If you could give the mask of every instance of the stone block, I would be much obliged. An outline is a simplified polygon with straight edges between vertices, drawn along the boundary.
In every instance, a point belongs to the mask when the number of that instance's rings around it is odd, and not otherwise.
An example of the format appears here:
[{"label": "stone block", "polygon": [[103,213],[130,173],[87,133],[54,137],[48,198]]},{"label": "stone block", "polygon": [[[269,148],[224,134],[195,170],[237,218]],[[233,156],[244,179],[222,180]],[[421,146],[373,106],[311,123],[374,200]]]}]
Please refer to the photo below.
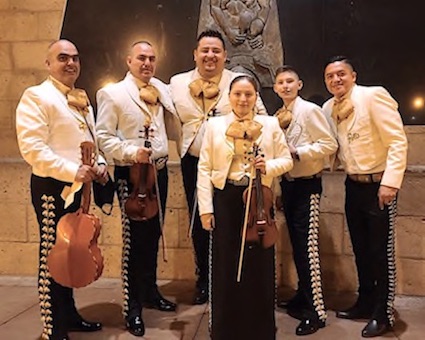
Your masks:
[{"label": "stone block", "polygon": [[284,215],[282,211],[277,211],[275,217],[276,225],[279,231],[279,236],[276,247],[277,251],[278,252],[287,255],[285,254],[290,254],[292,257],[292,247],[286,222]]},{"label": "stone block", "polygon": [[178,217],[179,239],[179,248],[192,248],[192,239],[190,234],[189,236],[189,231],[190,223],[189,214],[187,208],[185,209],[177,209],[178,213]]},{"label": "stone block", "polygon": [[120,245],[109,245],[107,246],[102,246],[100,247],[104,261],[104,267],[102,277],[106,278],[121,278],[121,270],[122,248]]},{"label": "stone block", "polygon": [[38,271],[39,257],[38,253],[39,245],[34,243],[10,242],[0,242],[0,275],[17,275],[21,276],[30,275],[37,275]]},{"label": "stone block", "polygon": [[66,4],[66,0],[36,0],[38,1],[30,0],[12,0],[11,3],[11,8],[14,10],[38,11],[51,11],[53,10],[64,11],[65,6]]},{"label": "stone block", "polygon": [[10,130],[14,129],[15,126],[14,121],[14,110],[13,103],[14,102],[5,100],[7,101],[0,100],[0,130]]},{"label": "stone block", "polygon": [[425,144],[425,126],[406,126],[405,129],[408,141],[408,165],[425,165],[425,154],[422,149]]},{"label": "stone block", "polygon": [[[38,25],[38,18],[36,14],[32,12],[8,11],[1,14],[0,19],[0,41],[7,42],[11,41],[15,42],[20,41],[33,41],[37,39]],[[37,2],[31,1],[35,6]]]},{"label": "stone block", "polygon": [[28,240],[27,229],[27,217],[26,212],[25,203],[21,204],[6,202],[2,203],[2,208],[0,211],[0,216],[1,226],[0,241],[21,242],[25,242]]},{"label": "stone block", "polygon": [[15,72],[12,79],[9,80],[8,85],[6,90],[5,99],[17,100],[16,101],[17,104],[25,89],[29,87],[37,84],[36,80],[37,76],[34,71],[29,72],[27,71]]},{"label": "stone block", "polygon": [[11,129],[0,128],[0,146],[1,144],[0,153],[0,159],[20,159],[20,154],[16,138],[14,119],[12,120],[13,128]]},{"label": "stone block", "polygon": [[158,279],[191,280],[195,280],[195,267],[193,255],[193,251],[190,249],[168,249],[167,254],[168,258],[168,262],[164,262],[162,257],[162,253],[159,251],[158,258],[158,268],[157,273]]},{"label": "stone block", "polygon": [[39,226],[36,215],[35,211],[31,203],[32,202],[28,202],[25,207],[28,220],[27,222],[27,226],[28,242],[39,243],[40,241],[40,237]]},{"label": "stone block", "polygon": [[0,201],[4,202],[21,204],[29,202],[29,190],[30,168],[24,162],[10,163],[2,162],[0,168]]},{"label": "stone block", "polygon": [[6,10],[10,8],[10,4],[9,2],[11,1],[7,0],[0,0],[0,10]]},{"label": "stone block", "polygon": [[346,177],[344,173],[340,171],[336,172],[325,172],[323,178],[322,184],[323,188],[320,207],[322,212],[342,213],[344,212],[345,190],[345,186],[344,182]]},{"label": "stone block", "polygon": [[279,287],[289,287],[296,290],[297,286],[298,278],[294,262],[293,261],[292,254],[279,253],[276,257],[276,269],[277,283]]},{"label": "stone block", "polygon": [[396,253],[398,257],[405,258],[421,260],[425,260],[425,218],[421,217],[404,216],[400,216],[397,218],[396,235]]},{"label": "stone block", "polygon": [[424,205],[425,189],[425,178],[424,174],[416,173],[411,173],[407,172],[405,176],[399,195],[397,211],[399,216],[420,216],[425,217]]},{"label": "stone block", "polygon": [[53,41],[59,38],[62,25],[63,17],[63,13],[62,9],[57,11],[53,11],[43,12],[38,13],[38,39],[41,40]]},{"label": "stone block", "polygon": [[183,187],[183,181],[180,167],[180,163],[171,163],[168,165],[169,181],[168,188],[167,207],[171,209],[180,208],[187,208],[187,204],[185,194]]},{"label": "stone block", "polygon": [[45,41],[38,41],[34,42],[20,42],[12,44],[12,52],[14,63],[15,69],[20,70],[32,70],[36,69],[41,70],[45,70],[46,67],[45,64],[47,49],[49,42]]},{"label": "stone block", "polygon": [[[172,248],[179,248],[179,209],[172,209],[166,208],[164,226],[164,231],[166,243],[167,247]],[[160,243],[160,247],[162,246]],[[159,241],[162,242],[162,240]]]},{"label": "stone block", "polygon": [[397,260],[397,292],[398,294],[423,296],[425,291],[425,263],[423,260],[407,259],[402,258]]},{"label": "stone block", "polygon": [[96,215],[100,217],[102,222],[101,238],[101,242],[103,246],[116,245],[121,246],[122,242],[122,233],[121,214],[120,210],[118,206],[114,206],[112,212],[110,216],[103,214],[100,209],[96,208]]},{"label": "stone block", "polygon": [[324,291],[329,292],[350,292],[357,291],[357,272],[353,256],[339,255],[325,255],[321,257],[321,262],[322,282]]},{"label": "stone block", "polygon": [[10,43],[0,43],[0,71],[7,70],[11,70],[13,65],[12,60],[11,46]]},{"label": "stone block", "polygon": [[344,235],[344,218],[343,214],[321,213],[320,216],[319,239],[320,245],[320,254],[342,254],[343,241]]}]

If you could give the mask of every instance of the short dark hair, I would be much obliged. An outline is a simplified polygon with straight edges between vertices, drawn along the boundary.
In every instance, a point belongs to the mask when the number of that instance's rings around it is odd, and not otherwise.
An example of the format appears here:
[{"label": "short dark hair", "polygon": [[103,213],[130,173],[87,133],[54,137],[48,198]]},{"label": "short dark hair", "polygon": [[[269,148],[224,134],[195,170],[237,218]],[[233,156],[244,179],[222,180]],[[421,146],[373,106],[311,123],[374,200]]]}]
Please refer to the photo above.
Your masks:
[{"label": "short dark hair", "polygon": [[279,74],[286,72],[290,72],[294,73],[300,78],[299,72],[292,66],[290,65],[284,65],[277,68],[275,75],[276,78]]},{"label": "short dark hair", "polygon": [[223,48],[225,51],[226,49],[225,42],[223,37],[221,33],[220,32],[216,30],[209,29],[200,33],[198,37],[197,38],[197,48],[199,45],[199,43],[202,38],[207,37],[217,38],[222,42]]},{"label": "short dark hair", "polygon": [[327,60],[324,66],[324,70],[330,64],[337,62],[342,62],[350,66],[350,67],[354,72],[355,70],[354,65],[351,59],[343,55],[335,55],[337,56],[333,56]]},{"label": "short dark hair", "polygon": [[256,92],[258,92],[258,85],[254,78],[252,76],[248,75],[239,75],[232,80],[229,87],[229,91],[231,91],[233,86],[238,82],[244,80],[246,80],[252,84]]}]

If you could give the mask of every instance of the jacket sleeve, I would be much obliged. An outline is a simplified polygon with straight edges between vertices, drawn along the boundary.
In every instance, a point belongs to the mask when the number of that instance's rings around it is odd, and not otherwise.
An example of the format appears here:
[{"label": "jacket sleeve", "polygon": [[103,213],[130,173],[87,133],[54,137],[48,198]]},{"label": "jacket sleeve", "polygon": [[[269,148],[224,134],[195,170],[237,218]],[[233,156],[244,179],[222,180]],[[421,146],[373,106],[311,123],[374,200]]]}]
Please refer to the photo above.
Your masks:
[{"label": "jacket sleeve", "polygon": [[338,145],[327,120],[320,108],[317,106],[313,106],[309,111],[305,119],[305,132],[311,137],[312,143],[300,146],[297,147],[297,151],[301,160],[307,160],[322,159],[327,156],[333,154],[337,151]]},{"label": "jacket sleeve", "polygon": [[201,215],[214,212],[213,203],[213,185],[211,179],[211,174],[213,166],[212,162],[213,144],[213,137],[214,135],[213,126],[210,121],[207,124],[206,130],[202,144],[200,152],[200,156],[198,166],[197,189],[198,202],[199,210],[199,214]]},{"label": "jacket sleeve", "polygon": [[266,160],[266,176],[276,177],[281,175],[291,170],[293,166],[293,162],[286,140],[283,132],[279,125],[278,121],[276,117],[270,117],[271,123],[271,127],[270,129],[273,134],[273,148],[274,158]]},{"label": "jacket sleeve", "polygon": [[104,88],[98,91],[96,96],[98,108],[98,112],[96,126],[96,130],[99,147],[108,160],[113,159],[119,160],[125,162],[130,162],[135,160],[138,146],[132,145],[130,141],[123,140],[118,136],[117,132],[119,121],[119,116],[121,111],[114,101],[112,97]]},{"label": "jacket sleeve", "polygon": [[73,182],[77,173],[80,164],[68,160],[55,153],[48,145],[49,133],[49,116],[45,108],[39,95],[31,89],[27,89],[24,93],[18,105],[16,112],[16,124],[18,144],[21,153],[26,162],[33,166],[37,163],[37,167],[43,169],[43,173],[50,177],[66,182]]},{"label": "jacket sleeve", "polygon": [[381,87],[377,87],[371,99],[371,105],[370,107],[372,119],[379,133],[384,146],[388,148],[386,166],[381,184],[391,187],[400,188],[402,183],[407,163],[407,150],[408,146],[403,124],[398,108],[398,104],[385,89]]}]

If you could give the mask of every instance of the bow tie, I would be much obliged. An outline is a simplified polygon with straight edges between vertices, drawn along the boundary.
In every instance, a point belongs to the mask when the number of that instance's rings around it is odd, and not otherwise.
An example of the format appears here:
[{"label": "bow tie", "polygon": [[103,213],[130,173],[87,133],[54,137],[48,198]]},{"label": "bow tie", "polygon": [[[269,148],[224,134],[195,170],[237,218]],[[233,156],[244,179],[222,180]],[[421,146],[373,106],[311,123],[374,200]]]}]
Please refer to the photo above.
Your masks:
[{"label": "bow tie", "polygon": [[251,141],[256,141],[261,134],[261,132],[263,125],[253,120],[236,120],[230,124],[226,132],[226,136],[232,137],[238,139],[243,139]]},{"label": "bow tie", "polygon": [[202,93],[204,98],[211,99],[215,98],[219,93],[219,89],[217,85],[213,82],[208,81],[201,78],[198,79],[190,83],[189,86],[190,92],[193,97],[200,98]]},{"label": "bow tie", "polygon": [[292,120],[292,111],[286,108],[287,107],[283,107],[276,111],[275,115],[278,119],[280,127],[284,130],[287,129],[290,124]]},{"label": "bow tie", "polygon": [[338,124],[345,120],[346,119],[351,116],[351,115],[354,111],[354,107],[348,95],[347,95],[337,100],[335,97],[331,116],[337,124]]},{"label": "bow tie", "polygon": [[74,107],[78,110],[83,112],[83,114],[87,114],[89,111],[88,107],[89,109],[90,102],[86,92],[82,89],[74,88],[67,93],[67,100],[69,105]]},{"label": "bow tie", "polygon": [[139,96],[140,94],[140,98],[148,104],[153,105],[157,104],[159,96],[159,92],[156,87],[150,84],[146,84],[144,83],[140,89]]}]

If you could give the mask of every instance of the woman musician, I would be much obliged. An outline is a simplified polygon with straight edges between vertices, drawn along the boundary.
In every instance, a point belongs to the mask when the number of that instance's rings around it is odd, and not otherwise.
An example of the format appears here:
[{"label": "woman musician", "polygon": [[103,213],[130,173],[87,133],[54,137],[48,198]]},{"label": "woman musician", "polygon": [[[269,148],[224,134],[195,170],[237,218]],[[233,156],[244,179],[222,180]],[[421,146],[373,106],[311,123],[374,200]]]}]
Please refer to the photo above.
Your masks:
[{"label": "woman musician", "polygon": [[[270,187],[274,177],[278,176],[290,170],[293,164],[284,136],[275,117],[256,115],[253,110],[257,97],[257,85],[253,78],[243,75],[235,78],[230,85],[229,97],[232,110],[231,114],[209,119],[199,159],[197,189],[199,208],[203,228],[211,231],[212,240],[210,253],[211,273],[212,277],[210,291],[210,326],[211,336],[213,340],[242,339],[275,339],[276,333],[274,312],[275,294],[275,278],[274,247],[264,248],[257,242],[246,242],[244,249],[240,283],[237,279],[245,211],[244,203],[242,197],[249,184],[249,178],[255,175],[256,169],[260,169],[262,185]],[[255,158],[252,154],[254,143],[259,146],[260,152]]]}]

